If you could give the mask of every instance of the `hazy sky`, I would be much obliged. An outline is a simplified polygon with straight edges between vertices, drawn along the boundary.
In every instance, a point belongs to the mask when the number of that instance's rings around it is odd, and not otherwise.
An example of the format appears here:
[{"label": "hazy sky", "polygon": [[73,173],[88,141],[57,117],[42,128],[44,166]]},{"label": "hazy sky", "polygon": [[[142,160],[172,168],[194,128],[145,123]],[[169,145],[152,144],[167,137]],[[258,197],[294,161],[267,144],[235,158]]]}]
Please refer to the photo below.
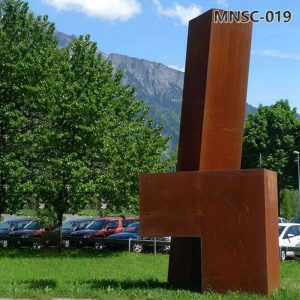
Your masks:
[{"label": "hazy sky", "polygon": [[199,0],[179,0],[175,1],[165,0],[28,0],[31,10],[38,14],[47,14],[52,22],[56,22],[56,30],[77,35],[90,33],[93,41],[96,41],[100,50],[106,53],[118,53],[162,63],[169,66],[183,70],[185,63],[185,57],[188,20],[212,8],[218,8],[236,10],[260,11],[259,16],[264,16],[267,11],[290,11],[293,19],[288,23],[280,22],[267,23],[265,20],[254,25],[251,60],[248,89],[248,103],[255,106],[259,104],[269,105],[282,98],[289,99],[292,106],[300,112],[300,0]]}]

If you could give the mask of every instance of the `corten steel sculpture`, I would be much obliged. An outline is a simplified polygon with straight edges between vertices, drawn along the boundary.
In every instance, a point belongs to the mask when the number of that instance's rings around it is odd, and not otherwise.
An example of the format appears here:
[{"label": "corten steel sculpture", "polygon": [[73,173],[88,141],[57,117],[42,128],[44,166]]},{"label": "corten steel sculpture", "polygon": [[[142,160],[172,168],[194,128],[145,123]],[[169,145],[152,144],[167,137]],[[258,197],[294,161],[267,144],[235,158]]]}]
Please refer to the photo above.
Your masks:
[{"label": "corten steel sculpture", "polygon": [[172,236],[168,281],[173,286],[192,288],[201,291],[213,290],[219,292],[234,290],[253,293],[270,294],[274,289],[279,287],[279,272],[277,188],[277,173],[262,169],[252,170],[240,170],[247,83],[251,38],[252,24],[229,23],[213,23],[213,9],[190,21],[189,29],[179,146],[177,172],[164,174],[141,174],[140,179],[140,196],[141,234],[145,236]]}]

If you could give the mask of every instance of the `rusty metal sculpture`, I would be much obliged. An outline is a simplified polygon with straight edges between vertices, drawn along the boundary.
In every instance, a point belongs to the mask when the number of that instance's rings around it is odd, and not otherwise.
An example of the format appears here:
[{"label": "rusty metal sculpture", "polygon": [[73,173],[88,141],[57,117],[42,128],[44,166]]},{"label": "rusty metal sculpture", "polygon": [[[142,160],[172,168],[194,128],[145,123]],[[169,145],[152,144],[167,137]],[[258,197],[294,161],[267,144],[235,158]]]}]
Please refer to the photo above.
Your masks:
[{"label": "rusty metal sculpture", "polygon": [[180,132],[177,172],[164,174],[141,174],[140,179],[140,195],[141,235],[156,236],[168,235],[172,236],[168,281],[172,286],[188,288],[204,291],[226,292],[232,290],[270,295],[274,289],[279,287],[279,269],[277,209],[277,174],[267,170],[240,170],[249,61],[251,41],[252,24],[228,23],[213,23],[214,9],[204,14],[190,21],[186,65]]}]

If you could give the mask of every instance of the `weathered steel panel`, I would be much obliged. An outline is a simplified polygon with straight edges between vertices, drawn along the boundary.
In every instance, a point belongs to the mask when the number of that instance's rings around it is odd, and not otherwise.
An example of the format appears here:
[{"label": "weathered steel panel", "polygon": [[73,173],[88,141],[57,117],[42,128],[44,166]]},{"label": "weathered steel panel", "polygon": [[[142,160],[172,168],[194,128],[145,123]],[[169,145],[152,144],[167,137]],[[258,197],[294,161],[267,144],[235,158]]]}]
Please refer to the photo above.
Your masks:
[{"label": "weathered steel panel", "polygon": [[[230,23],[213,23],[214,9],[190,21],[186,62],[177,169],[178,173],[170,174],[140,175],[141,225],[142,234],[158,236],[171,234],[172,238],[168,280],[171,285],[192,288],[200,291],[209,290],[224,292],[231,290],[269,294],[279,286],[279,260],[278,255],[276,174],[262,170],[252,171],[231,171],[235,169],[240,169],[249,62],[251,42],[252,24]],[[214,170],[219,172],[192,172],[188,173],[179,171],[206,171]],[[244,238],[246,234],[251,234],[251,239]],[[261,255],[257,257],[252,250]]]}]

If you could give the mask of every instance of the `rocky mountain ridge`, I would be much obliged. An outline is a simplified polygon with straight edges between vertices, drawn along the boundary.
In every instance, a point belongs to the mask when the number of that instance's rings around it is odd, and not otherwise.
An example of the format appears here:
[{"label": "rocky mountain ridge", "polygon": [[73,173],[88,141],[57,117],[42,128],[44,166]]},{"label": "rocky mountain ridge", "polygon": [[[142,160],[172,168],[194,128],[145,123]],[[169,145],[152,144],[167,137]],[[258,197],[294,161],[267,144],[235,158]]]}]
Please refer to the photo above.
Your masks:
[{"label": "rocky mountain ridge", "polygon": [[[144,99],[146,104],[150,107],[150,115],[153,120],[158,123],[162,123],[165,125],[164,134],[172,136],[171,145],[173,149],[178,144],[179,126],[184,78],[184,73],[180,71],[171,68],[162,64],[145,60],[118,54],[109,54],[107,59],[111,60],[115,68],[122,71],[124,83],[128,83],[133,84],[136,88],[136,94],[139,99]],[[255,113],[257,109],[247,103],[245,118],[249,112]]]}]

